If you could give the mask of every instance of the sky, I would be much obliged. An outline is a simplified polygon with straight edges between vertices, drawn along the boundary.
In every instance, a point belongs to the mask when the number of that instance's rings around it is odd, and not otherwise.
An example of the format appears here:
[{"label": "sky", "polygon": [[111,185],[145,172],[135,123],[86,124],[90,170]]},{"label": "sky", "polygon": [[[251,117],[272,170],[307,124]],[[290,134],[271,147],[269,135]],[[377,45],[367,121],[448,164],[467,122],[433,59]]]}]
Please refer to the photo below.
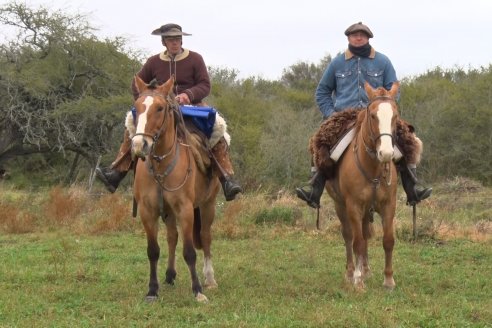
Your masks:
[{"label": "sky", "polygon": [[[58,0],[16,0],[31,6],[43,6],[68,13],[83,13],[88,15],[89,22],[98,29],[97,35],[103,37],[123,36],[128,39],[131,47],[151,56],[164,50],[159,37],[151,35],[151,31],[166,23],[179,23],[185,32],[193,34],[185,37],[183,47],[199,52],[208,66],[235,69],[241,79],[253,76],[277,81],[282,75],[283,70],[299,62],[318,64],[322,58],[329,54],[333,56],[346,49],[348,43],[344,31],[350,25],[360,21],[369,26],[375,37],[369,41],[373,47],[390,58],[400,79],[422,74],[438,66],[444,69],[488,67],[492,62],[491,21],[492,0],[392,0],[340,1],[318,0],[246,0],[184,0],[180,1],[154,0],[127,1],[122,0]],[[6,4],[8,0],[0,0],[0,4]]]}]

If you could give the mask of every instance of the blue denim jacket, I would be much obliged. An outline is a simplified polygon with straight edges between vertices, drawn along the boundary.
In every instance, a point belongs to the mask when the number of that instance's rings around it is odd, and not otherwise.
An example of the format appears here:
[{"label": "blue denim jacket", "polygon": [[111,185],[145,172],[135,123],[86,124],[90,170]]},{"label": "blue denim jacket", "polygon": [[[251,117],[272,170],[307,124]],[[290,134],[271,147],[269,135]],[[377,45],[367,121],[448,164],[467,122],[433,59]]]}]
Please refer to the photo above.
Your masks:
[{"label": "blue denim jacket", "polygon": [[396,73],[389,58],[383,54],[375,51],[373,47],[369,57],[359,57],[354,55],[348,50],[334,58],[325,71],[316,89],[315,98],[324,119],[330,116],[335,112],[338,112],[348,108],[365,108],[368,103],[368,98],[364,88],[364,84],[366,80],[373,88],[384,86],[388,91],[393,83],[397,81]]}]

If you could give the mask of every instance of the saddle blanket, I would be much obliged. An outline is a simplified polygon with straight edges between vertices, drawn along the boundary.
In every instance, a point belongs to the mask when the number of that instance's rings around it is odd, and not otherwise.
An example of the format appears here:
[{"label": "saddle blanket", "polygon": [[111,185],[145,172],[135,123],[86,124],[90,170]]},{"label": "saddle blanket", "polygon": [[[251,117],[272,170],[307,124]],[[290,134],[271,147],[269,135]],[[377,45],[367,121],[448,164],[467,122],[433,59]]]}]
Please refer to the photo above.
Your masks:
[{"label": "saddle blanket", "polygon": [[[355,135],[355,129],[354,127],[344,133],[340,139],[330,151],[330,158],[335,162],[337,162],[342,154],[343,154],[348,146],[349,146]],[[399,161],[403,156],[398,146],[395,143],[393,158],[395,162]]]}]

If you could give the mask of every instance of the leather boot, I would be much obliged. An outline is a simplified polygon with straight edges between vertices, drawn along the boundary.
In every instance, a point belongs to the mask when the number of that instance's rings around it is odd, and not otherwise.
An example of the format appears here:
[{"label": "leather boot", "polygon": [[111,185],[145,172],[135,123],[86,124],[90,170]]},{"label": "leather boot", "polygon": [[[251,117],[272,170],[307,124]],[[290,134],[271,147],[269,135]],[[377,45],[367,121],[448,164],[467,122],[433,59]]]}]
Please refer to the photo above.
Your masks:
[{"label": "leather boot", "polygon": [[316,208],[320,208],[320,199],[324,189],[326,180],[325,176],[319,171],[317,171],[312,178],[307,186],[303,188],[296,188],[296,193],[299,198],[307,202],[310,207]]},{"label": "leather boot", "polygon": [[237,194],[244,191],[243,190],[240,185],[234,180],[233,175],[234,174],[231,160],[229,155],[227,142],[222,137],[217,144],[212,148],[211,153],[213,160],[214,158],[215,168],[219,176],[219,180],[220,180],[226,201],[234,200]]},{"label": "leather boot", "polygon": [[229,176],[223,176],[219,178],[219,179],[221,183],[224,194],[226,201],[230,201],[235,199],[235,197],[238,193],[243,192],[243,191],[239,184],[234,181],[233,177]]},{"label": "leather boot", "polygon": [[125,177],[128,171],[125,171],[121,172],[116,170],[110,167],[103,168],[97,167],[96,170],[96,175],[99,180],[103,182],[109,192],[114,193],[122,179]]},{"label": "leather boot", "polygon": [[125,129],[123,141],[120,147],[118,155],[114,162],[108,167],[102,167],[104,168],[96,167],[96,176],[105,186],[109,192],[114,193],[122,179],[124,178],[129,170],[132,166],[133,162],[131,158],[131,140],[129,137],[129,132]]},{"label": "leather boot", "polygon": [[432,188],[418,188],[417,185],[418,181],[416,172],[416,168],[406,165],[402,165],[398,168],[400,168],[400,174],[402,182],[402,185],[407,196],[407,205],[412,206],[429,197],[432,192]]}]

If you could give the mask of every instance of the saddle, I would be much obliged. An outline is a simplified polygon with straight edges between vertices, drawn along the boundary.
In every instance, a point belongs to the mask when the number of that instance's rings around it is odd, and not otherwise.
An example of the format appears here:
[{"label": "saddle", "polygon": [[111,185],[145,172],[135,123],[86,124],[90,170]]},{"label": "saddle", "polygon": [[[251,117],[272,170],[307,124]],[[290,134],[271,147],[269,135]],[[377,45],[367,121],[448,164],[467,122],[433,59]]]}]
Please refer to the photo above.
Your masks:
[{"label": "saddle", "polygon": [[180,139],[188,142],[189,145],[195,159],[197,166],[201,172],[207,174],[211,165],[211,150],[209,146],[209,139],[202,130],[198,128],[196,124],[192,118],[184,116],[185,131],[180,131],[182,136]]}]

